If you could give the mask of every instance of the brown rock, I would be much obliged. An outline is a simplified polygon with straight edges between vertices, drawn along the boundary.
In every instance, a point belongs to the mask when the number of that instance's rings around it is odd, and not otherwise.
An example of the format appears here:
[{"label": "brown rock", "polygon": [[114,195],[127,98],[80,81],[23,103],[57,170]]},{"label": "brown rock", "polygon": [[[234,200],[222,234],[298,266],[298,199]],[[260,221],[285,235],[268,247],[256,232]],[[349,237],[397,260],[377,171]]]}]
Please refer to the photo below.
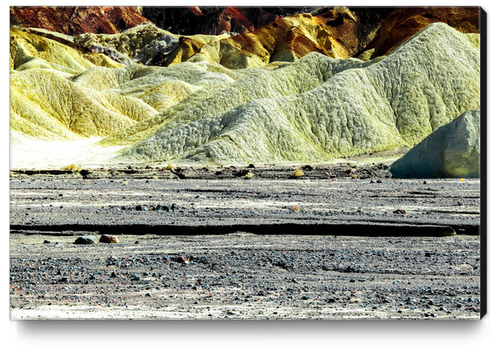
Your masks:
[{"label": "brown rock", "polygon": [[121,6],[93,6],[89,7],[75,6],[60,7],[46,6],[12,6],[10,9],[10,23],[30,28],[40,28],[69,35],[78,35],[84,33],[97,33],[112,34],[120,32],[149,20],[142,16],[137,8]]},{"label": "brown rock", "polygon": [[296,14],[276,20],[255,30],[231,37],[214,40],[204,44],[197,42],[195,37],[181,41],[179,46],[174,52],[165,65],[169,65],[183,61],[199,53],[199,56],[193,59],[213,61],[231,69],[259,66],[278,61],[290,62],[301,58],[310,52],[317,52],[335,58],[349,58],[358,53],[372,38],[387,11],[375,11],[367,9],[362,9],[351,11],[345,7],[319,9],[311,13]]},{"label": "brown rock", "polygon": [[186,7],[157,7],[145,6],[142,10],[142,14],[158,26],[175,34],[184,35],[195,35],[199,34],[210,35],[218,35],[225,31],[242,34],[248,32],[250,32],[279,18],[299,13],[311,12],[315,7],[236,7],[202,6],[198,7],[194,6]]},{"label": "brown rock", "polygon": [[399,8],[390,13],[383,21],[374,39],[363,50],[360,55],[367,51],[374,49],[374,52],[369,54],[370,59],[378,56],[387,55],[404,42],[431,23],[439,22],[443,22],[453,27],[463,33],[479,33],[479,25],[480,7],[408,7],[406,8]]},{"label": "brown rock", "polygon": [[119,243],[117,237],[109,235],[104,234],[100,236],[99,242],[102,243]]}]

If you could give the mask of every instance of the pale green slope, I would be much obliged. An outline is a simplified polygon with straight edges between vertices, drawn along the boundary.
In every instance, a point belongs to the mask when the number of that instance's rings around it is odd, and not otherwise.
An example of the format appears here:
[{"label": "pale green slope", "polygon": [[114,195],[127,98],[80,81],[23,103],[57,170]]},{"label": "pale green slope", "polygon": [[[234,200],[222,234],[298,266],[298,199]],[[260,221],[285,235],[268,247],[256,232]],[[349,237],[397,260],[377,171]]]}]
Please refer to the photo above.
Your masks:
[{"label": "pale green slope", "polygon": [[[72,82],[62,73],[55,71],[40,69],[34,69],[14,73],[10,75],[10,109],[11,113],[10,124],[11,128],[31,136],[54,138],[62,137],[71,138],[79,136],[106,136],[117,132],[156,113],[154,109],[142,101],[136,98],[106,94],[80,85]],[[29,124],[37,125],[29,127]]]},{"label": "pale green slope", "polygon": [[[323,82],[339,72],[349,69],[367,66],[375,61],[365,62],[355,59],[336,60],[319,54],[314,53],[292,64],[275,65],[267,67],[246,69],[233,71],[211,63],[183,63],[172,66],[147,79],[135,80],[132,86],[125,84],[121,90],[143,92],[147,87],[168,79],[169,71],[174,69],[179,72],[180,79],[186,81],[184,72],[191,72],[190,76],[196,76],[193,81],[189,78],[188,82],[203,87],[186,99],[173,107],[164,111],[159,114],[102,141],[101,144],[130,144],[137,140],[143,139],[152,133],[161,133],[180,125],[211,118],[251,101],[275,98],[302,93],[320,86]],[[208,83],[203,86],[202,80],[206,81],[213,80],[221,81],[221,83]],[[206,69],[208,72],[200,77],[199,69]],[[110,91],[115,92],[116,87]]]},{"label": "pale green slope", "polygon": [[271,71],[259,70],[200,101],[180,112],[164,115],[161,127],[150,136],[137,143],[117,159],[124,160],[141,160],[224,163],[312,162],[404,146],[411,147],[419,142],[434,130],[452,120],[468,109],[479,109],[480,85],[480,51],[475,39],[460,33],[443,23],[437,23],[427,27],[381,61],[364,63],[355,59],[345,60],[334,60],[318,54],[310,54],[298,61]]}]

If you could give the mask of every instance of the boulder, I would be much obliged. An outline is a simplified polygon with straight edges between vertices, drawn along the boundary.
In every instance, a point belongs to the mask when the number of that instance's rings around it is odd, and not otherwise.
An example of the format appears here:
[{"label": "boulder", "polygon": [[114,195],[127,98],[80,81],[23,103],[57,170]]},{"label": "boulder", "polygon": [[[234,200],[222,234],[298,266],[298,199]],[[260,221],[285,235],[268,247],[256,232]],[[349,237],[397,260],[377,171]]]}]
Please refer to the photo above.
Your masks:
[{"label": "boulder", "polygon": [[480,177],[480,111],[476,110],[468,110],[451,122],[437,129],[402,157],[391,165],[390,171],[394,177],[405,178],[473,178]]}]

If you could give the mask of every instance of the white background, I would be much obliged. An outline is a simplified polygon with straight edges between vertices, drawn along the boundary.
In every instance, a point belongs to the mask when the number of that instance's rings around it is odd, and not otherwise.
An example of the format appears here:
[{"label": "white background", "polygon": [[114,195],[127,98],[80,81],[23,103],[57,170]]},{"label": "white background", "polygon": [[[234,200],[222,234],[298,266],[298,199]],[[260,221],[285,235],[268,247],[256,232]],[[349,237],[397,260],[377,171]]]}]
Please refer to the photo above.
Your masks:
[{"label": "white background", "polygon": [[[481,321],[302,321],[218,321],[53,321],[9,321],[9,282],[8,278],[9,268],[9,212],[8,159],[4,154],[2,162],[2,189],[3,207],[1,211],[3,249],[2,286],[2,341],[8,341],[4,346],[68,346],[72,347],[79,346],[89,347],[102,346],[153,346],[170,345],[174,347],[201,346],[307,346],[311,345],[348,346],[404,346],[443,347],[456,346],[473,347],[489,345],[490,329],[490,319],[488,315]],[[490,11],[490,5],[466,1],[415,1],[399,3],[395,1],[320,1],[316,0],[250,1],[205,1],[201,0],[172,2],[164,1],[104,1],[99,3],[82,1],[51,1],[15,3],[10,2],[9,6],[29,5],[70,6],[75,5],[94,6],[98,5],[157,6],[202,6],[206,5],[247,6],[481,6],[486,12]],[[5,27],[2,39],[4,75],[3,81],[4,91],[2,97],[4,110],[2,132],[3,149],[9,148],[9,122],[7,53],[8,42],[7,29],[9,18],[6,5],[2,7],[1,18]]]}]

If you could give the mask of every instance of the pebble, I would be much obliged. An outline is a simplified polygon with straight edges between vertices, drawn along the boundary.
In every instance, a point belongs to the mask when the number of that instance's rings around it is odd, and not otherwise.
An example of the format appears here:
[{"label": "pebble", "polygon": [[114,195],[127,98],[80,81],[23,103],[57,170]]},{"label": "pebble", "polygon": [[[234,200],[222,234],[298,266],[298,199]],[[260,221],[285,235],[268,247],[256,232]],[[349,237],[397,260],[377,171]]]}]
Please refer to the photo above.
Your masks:
[{"label": "pebble", "polygon": [[104,243],[119,243],[117,237],[109,235],[104,234],[100,237],[99,242]]},{"label": "pebble", "polygon": [[402,209],[398,209],[392,212],[395,214],[406,214],[406,211]]},{"label": "pebble", "polygon": [[95,237],[93,236],[82,236],[78,238],[77,238],[74,243],[77,244],[91,244],[95,243]]}]

